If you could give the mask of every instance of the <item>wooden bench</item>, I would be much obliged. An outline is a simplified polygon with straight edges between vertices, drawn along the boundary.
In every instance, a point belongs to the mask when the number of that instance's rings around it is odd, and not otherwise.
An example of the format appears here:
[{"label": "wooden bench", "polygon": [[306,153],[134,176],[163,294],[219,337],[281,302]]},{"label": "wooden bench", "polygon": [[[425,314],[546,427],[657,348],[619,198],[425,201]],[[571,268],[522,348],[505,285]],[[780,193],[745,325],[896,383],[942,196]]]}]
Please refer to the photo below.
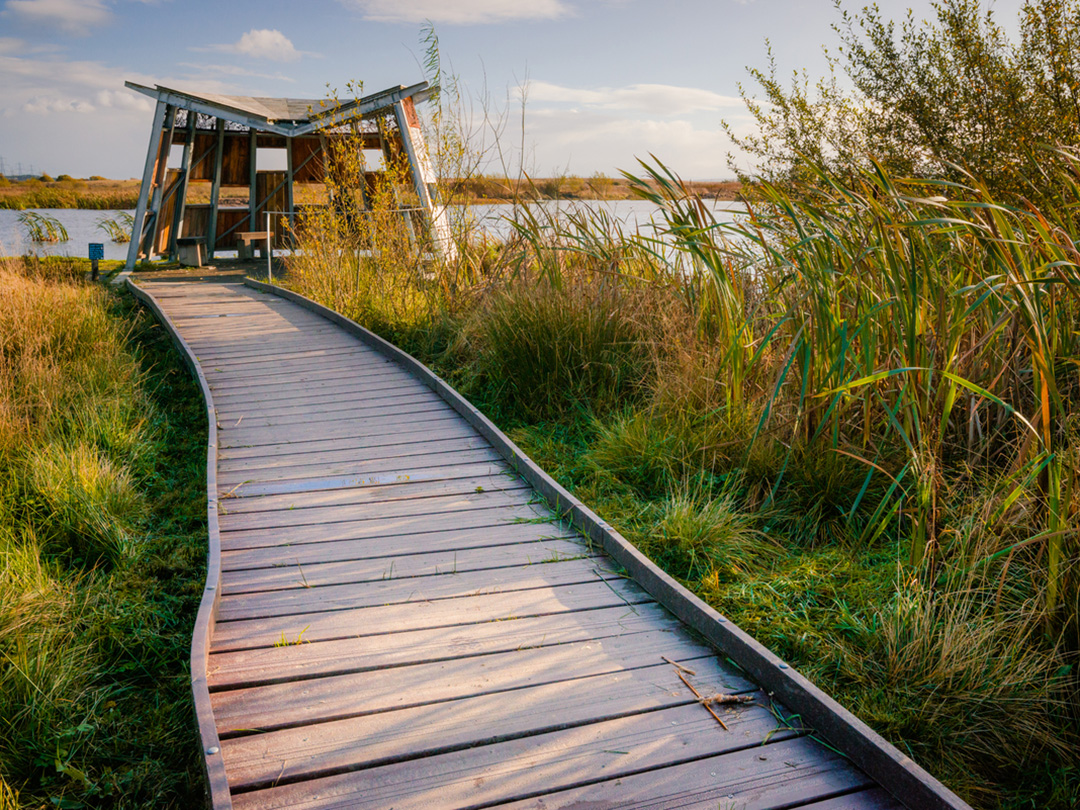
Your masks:
[{"label": "wooden bench", "polygon": [[238,258],[242,260],[249,260],[254,258],[254,249],[259,249],[259,258],[265,258],[269,249],[270,232],[266,231],[242,231],[237,233]]},{"label": "wooden bench", "polygon": [[176,241],[177,245],[177,252],[179,265],[188,267],[202,267],[204,263],[204,239],[201,237],[178,237]]}]

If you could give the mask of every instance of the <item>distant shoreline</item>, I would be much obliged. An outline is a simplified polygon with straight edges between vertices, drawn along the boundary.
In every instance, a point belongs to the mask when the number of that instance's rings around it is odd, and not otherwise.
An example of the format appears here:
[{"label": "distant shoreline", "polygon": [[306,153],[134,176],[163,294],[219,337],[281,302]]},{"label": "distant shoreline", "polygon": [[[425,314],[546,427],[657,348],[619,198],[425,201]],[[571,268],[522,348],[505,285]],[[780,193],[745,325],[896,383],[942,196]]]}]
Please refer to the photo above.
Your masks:
[{"label": "distant shoreline", "polygon": [[[104,178],[78,179],[62,176],[54,180],[33,179],[16,182],[0,177],[0,210],[49,209],[127,210],[136,208],[140,184],[139,180],[112,180]],[[613,201],[634,199],[628,180],[598,175],[590,177],[567,176],[521,180],[491,177],[468,178],[454,183],[451,189],[451,201],[460,204],[498,204],[532,199],[595,200]],[[704,199],[735,201],[741,199],[742,184],[737,181],[686,181],[686,187]],[[297,186],[296,202],[300,204],[321,202],[322,186]],[[192,182],[187,202],[194,203],[209,203],[210,185],[206,182]],[[247,196],[247,189],[223,187],[222,197]]]}]

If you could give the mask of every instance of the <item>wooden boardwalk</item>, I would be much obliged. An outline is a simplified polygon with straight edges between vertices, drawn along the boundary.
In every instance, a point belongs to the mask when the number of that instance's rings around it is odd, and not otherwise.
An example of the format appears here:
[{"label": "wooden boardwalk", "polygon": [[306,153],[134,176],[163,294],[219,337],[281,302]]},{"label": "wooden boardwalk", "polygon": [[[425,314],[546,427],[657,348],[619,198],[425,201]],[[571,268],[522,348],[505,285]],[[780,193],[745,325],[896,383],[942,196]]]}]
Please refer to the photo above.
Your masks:
[{"label": "wooden boardwalk", "polygon": [[[792,715],[620,570],[599,546],[560,520],[485,436],[412,372],[330,321],[289,301],[239,284],[139,280],[196,358],[212,395],[211,508],[217,507],[207,600],[193,654],[194,681],[214,807],[257,808],[791,808],[894,808],[903,806],[863,771],[785,718]],[[707,709],[689,687],[701,694],[747,696],[753,702]],[[959,804],[908,801],[909,806],[963,807]]]}]

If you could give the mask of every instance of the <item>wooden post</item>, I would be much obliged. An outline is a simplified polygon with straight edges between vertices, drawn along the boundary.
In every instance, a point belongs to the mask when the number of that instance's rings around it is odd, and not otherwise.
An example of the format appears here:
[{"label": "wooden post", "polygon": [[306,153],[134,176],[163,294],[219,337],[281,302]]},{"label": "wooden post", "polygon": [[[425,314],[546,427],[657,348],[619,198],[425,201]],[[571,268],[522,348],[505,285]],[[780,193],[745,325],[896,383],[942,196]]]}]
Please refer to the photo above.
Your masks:
[{"label": "wooden post", "polygon": [[177,240],[181,235],[184,220],[187,188],[197,120],[197,113],[189,108],[181,167],[178,183],[175,193],[177,197],[174,207],[174,214],[168,248],[170,261],[175,261],[178,255],[177,250]]},{"label": "wooden post", "polygon": [[[397,159],[393,146],[386,130],[385,120],[380,116],[377,124],[387,177],[393,180],[394,167]],[[411,216],[408,211],[401,211],[411,246],[416,246],[416,236]],[[402,208],[397,183],[391,182],[391,187],[394,199],[394,203],[397,208]]]},{"label": "wooden post", "polygon": [[142,241],[148,200],[155,173],[155,163],[160,152],[162,132],[164,126],[167,105],[159,100],[156,105],[140,191],[137,204],[124,272],[129,273],[133,270]]},{"label": "wooden post", "polygon": [[218,117],[217,122],[217,137],[211,189],[210,210],[207,232],[207,255],[209,263],[213,261],[217,235],[217,223],[222,171],[225,129],[225,119]]},{"label": "wooden post", "polygon": [[145,233],[146,247],[145,253],[147,260],[152,257],[159,225],[158,216],[161,208],[168,162],[171,150],[177,107],[170,106],[166,117],[155,175],[152,201]]},{"label": "wooden post", "polygon": [[256,157],[257,147],[257,133],[255,129],[251,127],[249,137],[249,231],[258,231],[257,214],[258,204],[256,187],[257,175]]},{"label": "wooden post", "polygon": [[328,148],[327,141],[325,134],[321,130],[318,134],[320,145],[321,158],[323,162],[323,170],[324,186],[327,192],[327,202],[332,211],[335,202],[334,195],[333,183],[329,182],[331,153]]},{"label": "wooden post", "polygon": [[[290,234],[293,230],[295,214],[294,201],[294,173],[295,169],[293,151],[293,137],[286,137],[287,162],[285,196],[285,206],[288,218],[287,221]],[[284,241],[282,241],[281,247],[286,247]]]},{"label": "wooden post", "polygon": [[456,248],[453,242],[445,208],[437,199],[436,179],[430,162],[422,129],[411,98],[406,98],[394,104],[395,117],[409,163],[415,189],[422,205],[429,217],[433,247],[436,252],[446,258],[452,259],[456,257]]}]

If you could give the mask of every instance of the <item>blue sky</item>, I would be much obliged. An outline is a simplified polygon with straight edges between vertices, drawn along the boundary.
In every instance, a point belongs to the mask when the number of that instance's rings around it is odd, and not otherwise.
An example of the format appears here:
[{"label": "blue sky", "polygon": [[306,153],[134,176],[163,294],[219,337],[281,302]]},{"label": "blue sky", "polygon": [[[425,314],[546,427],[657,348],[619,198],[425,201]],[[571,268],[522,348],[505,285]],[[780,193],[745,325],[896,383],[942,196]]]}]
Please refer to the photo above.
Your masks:
[{"label": "blue sky", "polygon": [[[17,163],[56,175],[131,177],[139,173],[146,153],[151,102],[124,88],[124,80],[220,93],[318,98],[352,80],[362,80],[365,93],[422,80],[420,30],[426,19],[436,26],[444,62],[458,77],[471,102],[473,129],[483,129],[483,118],[510,111],[502,141],[515,167],[523,141],[526,167],[533,175],[615,173],[652,151],[689,179],[729,178],[726,156],[731,147],[720,127],[723,118],[740,130],[751,126],[738,95],[738,82],[747,82],[746,67],[765,65],[765,39],[770,40],[782,72],[805,68],[815,77],[826,69],[821,47],[837,45],[830,26],[839,16],[828,0],[349,0],[0,0],[0,154],[9,173]],[[878,3],[889,16],[900,17],[910,5],[918,16],[929,10],[929,0]],[[1013,20],[1021,0],[999,0],[994,6],[1002,22]],[[521,134],[520,87],[527,86],[524,142]]]}]

